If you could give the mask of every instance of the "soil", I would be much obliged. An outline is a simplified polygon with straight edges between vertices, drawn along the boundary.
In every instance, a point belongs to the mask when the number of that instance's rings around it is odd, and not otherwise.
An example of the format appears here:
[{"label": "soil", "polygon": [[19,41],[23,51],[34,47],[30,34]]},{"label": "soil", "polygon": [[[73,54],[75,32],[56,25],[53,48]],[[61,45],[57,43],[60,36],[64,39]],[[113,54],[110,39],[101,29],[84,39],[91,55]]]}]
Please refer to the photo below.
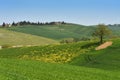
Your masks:
[{"label": "soil", "polygon": [[99,50],[104,49],[112,45],[113,42],[111,41],[107,42],[106,42],[99,46],[95,48],[95,50]]}]

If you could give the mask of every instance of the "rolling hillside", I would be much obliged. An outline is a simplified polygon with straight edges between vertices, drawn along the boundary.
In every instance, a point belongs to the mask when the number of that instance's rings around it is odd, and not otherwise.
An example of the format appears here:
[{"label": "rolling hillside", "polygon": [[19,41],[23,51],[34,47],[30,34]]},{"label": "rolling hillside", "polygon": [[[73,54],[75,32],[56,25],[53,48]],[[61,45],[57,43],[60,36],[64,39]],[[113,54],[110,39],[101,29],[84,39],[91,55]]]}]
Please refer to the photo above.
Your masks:
[{"label": "rolling hillside", "polygon": [[[1,71],[0,75],[0,79],[3,80],[7,79],[12,80],[36,80],[67,80],[92,80],[119,80],[120,78],[120,54],[119,55],[120,49],[119,50],[120,44],[120,39],[114,39],[116,40],[111,40],[113,41],[113,45],[107,48],[102,50],[96,51],[95,48],[97,45],[97,43],[91,42],[84,42],[68,44],[58,45],[52,45],[40,47],[36,47],[20,48],[6,49],[0,50],[0,67]],[[63,62],[66,61],[68,62]],[[48,62],[50,63],[45,63]]]},{"label": "rolling hillside", "polygon": [[42,45],[51,44],[58,43],[54,40],[42,37],[29,34],[22,33],[13,31],[6,30],[2,28],[0,28],[0,45],[16,45],[14,46],[19,45]]},{"label": "rolling hillside", "polygon": [[[120,53],[119,55],[120,49],[120,39],[115,39],[111,40],[113,43],[113,45],[105,49],[96,51],[95,49],[98,45],[98,43],[93,41],[83,41],[75,43],[65,44],[58,44],[43,46],[24,47],[18,48],[8,48],[0,50],[0,79],[3,80],[55,80],[105,80],[120,80]],[[2,27],[0,30],[1,42],[0,44],[23,45],[21,44],[28,45],[40,45],[57,43],[57,42],[53,40],[60,40],[64,38],[78,37],[87,37],[91,35],[90,33],[95,29],[95,27],[91,27],[72,24],[66,24],[62,25],[54,25],[34,26],[30,25],[24,26],[15,27],[7,28],[3,29]],[[120,34],[116,32],[119,31],[119,27],[117,27],[109,26],[109,28],[113,30],[114,35],[118,35]]]},{"label": "rolling hillside", "polygon": [[[120,46],[120,39],[114,39],[116,40],[111,40],[113,41],[113,45],[105,49],[96,51],[94,50],[85,54],[84,54],[81,56],[79,56],[73,59],[71,62],[72,65],[87,66],[85,67],[97,68],[105,70],[107,70],[119,72],[120,68],[120,53],[119,55],[120,49],[119,50]],[[88,61],[88,55],[90,59]],[[84,61],[83,59],[84,57]],[[86,58],[86,62],[85,60]]]},{"label": "rolling hillside", "polygon": [[[51,25],[40,25],[42,26],[38,25],[29,25],[19,26],[15,27],[7,28],[6,29],[14,31],[19,32],[30,34],[44,37],[49,38],[56,40],[60,40],[66,38],[91,38],[92,36],[92,34],[96,26],[86,26],[74,24],[67,23],[67,24]],[[108,27],[112,30],[112,35],[115,36],[120,36],[120,26],[112,26],[114,25]]]},{"label": "rolling hillside", "polygon": [[115,72],[107,70],[103,70],[95,68],[84,67],[78,66],[68,65],[60,64],[56,64],[44,63],[36,61],[30,61],[20,60],[10,59],[6,59],[0,58],[0,79],[3,80],[92,80],[90,79],[95,80],[120,80],[120,75],[119,77],[120,72],[118,70],[119,74]]},{"label": "rolling hillside", "polygon": [[[45,62],[60,63],[65,63],[70,61],[75,57],[86,52],[91,51],[89,50],[93,49],[92,47],[88,49],[86,47],[88,46],[92,46],[93,44],[96,45],[95,43],[91,42],[81,42],[79,43],[66,44],[60,45],[53,45],[43,46],[29,47],[17,48],[9,49],[11,48],[6,49],[2,49],[0,52],[1,52],[0,54],[0,58],[2,55],[2,58],[7,58],[5,57],[9,58],[22,59],[27,60],[25,59],[30,60],[36,60]],[[8,53],[9,51],[9,55]],[[85,49],[84,47],[85,46]]]},{"label": "rolling hillside", "polygon": [[116,26],[114,25],[112,25],[108,27],[112,30],[113,34],[113,35],[120,36],[120,25]]},{"label": "rolling hillside", "polygon": [[92,33],[91,33],[94,29],[94,27],[82,26],[83,25],[71,24],[63,24],[59,25],[43,25],[39,26],[35,25],[36,26],[30,25],[21,26],[8,28],[6,29],[19,32],[21,32],[34,35],[40,36],[53,39],[56,40],[60,40],[66,38],[81,38],[86,37],[84,38],[88,37],[88,38],[90,37]]}]

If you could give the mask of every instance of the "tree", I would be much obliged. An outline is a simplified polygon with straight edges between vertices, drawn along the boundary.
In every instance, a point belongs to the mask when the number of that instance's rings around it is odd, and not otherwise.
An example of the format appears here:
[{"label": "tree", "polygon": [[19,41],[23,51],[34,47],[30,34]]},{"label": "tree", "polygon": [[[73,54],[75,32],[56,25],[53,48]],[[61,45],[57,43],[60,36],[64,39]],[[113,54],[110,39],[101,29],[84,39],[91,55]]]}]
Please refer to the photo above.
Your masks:
[{"label": "tree", "polygon": [[13,20],[12,26],[16,26],[16,24]]},{"label": "tree", "polygon": [[96,29],[93,33],[93,35],[99,37],[100,41],[100,44],[104,43],[103,42],[103,40],[104,36],[109,36],[107,35],[111,34],[111,30],[108,28],[109,27],[103,24],[99,24]]},{"label": "tree", "polygon": [[5,22],[3,22],[2,27],[5,27],[6,26]]}]

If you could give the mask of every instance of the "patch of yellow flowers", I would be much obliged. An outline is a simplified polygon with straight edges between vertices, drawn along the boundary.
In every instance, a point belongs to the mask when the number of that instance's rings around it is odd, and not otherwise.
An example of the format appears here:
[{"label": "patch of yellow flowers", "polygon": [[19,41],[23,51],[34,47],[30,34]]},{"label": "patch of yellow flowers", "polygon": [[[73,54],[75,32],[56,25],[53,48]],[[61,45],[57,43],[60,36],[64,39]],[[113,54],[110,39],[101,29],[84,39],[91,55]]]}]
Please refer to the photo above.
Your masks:
[{"label": "patch of yellow flowers", "polygon": [[[63,52],[65,53],[53,54],[49,54],[40,56],[38,55],[30,56],[32,55],[23,55],[18,57],[21,59],[28,59],[41,61],[45,62],[56,63],[65,63],[71,61],[75,56],[76,58],[77,54],[71,53],[67,53]],[[33,54],[34,54],[34,53],[33,52]]]}]

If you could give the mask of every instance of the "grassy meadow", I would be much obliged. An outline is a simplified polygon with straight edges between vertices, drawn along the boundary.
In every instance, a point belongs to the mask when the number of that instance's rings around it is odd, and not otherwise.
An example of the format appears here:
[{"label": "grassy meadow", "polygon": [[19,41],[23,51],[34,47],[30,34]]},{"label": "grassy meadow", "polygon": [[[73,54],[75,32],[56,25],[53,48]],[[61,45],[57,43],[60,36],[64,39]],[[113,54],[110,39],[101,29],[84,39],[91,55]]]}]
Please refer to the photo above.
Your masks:
[{"label": "grassy meadow", "polygon": [[42,46],[38,47],[40,46],[32,47],[28,47],[14,48],[10,49],[12,48],[2,49],[0,52],[3,54],[0,54],[0,57],[5,58],[13,58],[18,59],[33,60],[42,61],[46,62],[57,63],[65,63],[70,61],[75,57],[84,53],[88,52],[92,50],[96,44],[97,43],[92,42],[88,42],[84,41],[86,42],[74,43],[72,43],[68,45],[69,44],[55,45]]},{"label": "grassy meadow", "polygon": [[[31,25],[27,25],[23,26],[25,25],[21,26],[8,28],[6,29],[19,32],[30,34],[44,37],[49,38],[56,40],[60,40],[66,38],[81,38],[86,37],[84,38],[89,37],[90,37],[92,33],[90,33],[94,31],[94,27],[85,26],[81,25],[73,24],[61,24],[59,25],[37,25],[33,26]],[[87,32],[84,32],[85,31]]]},{"label": "grassy meadow", "polygon": [[2,28],[0,28],[0,45],[5,45],[12,46],[21,45],[25,46],[23,45],[43,45],[54,44],[59,43],[57,41],[47,38],[34,35],[22,33],[13,31],[6,30]]},{"label": "grassy meadow", "polygon": [[[9,28],[0,28],[0,45],[30,45],[35,45],[30,47],[25,46],[18,48],[4,48],[0,50],[0,80],[120,80],[120,53],[119,55],[120,49],[119,50],[120,44],[120,39],[118,38],[109,40],[113,42],[113,45],[105,49],[97,51],[94,49],[99,45],[97,41],[93,40],[76,42],[71,43],[67,44],[59,44],[59,41],[65,38],[81,38],[85,37],[90,38],[93,31],[94,31],[95,27],[85,26],[73,24],[63,24],[61,25],[50,25],[34,26],[30,25],[13,27]],[[118,27],[110,27],[112,26],[108,27],[113,31],[114,35],[116,34],[120,35],[116,32],[120,28]]]},{"label": "grassy meadow", "polygon": [[30,61],[22,60],[10,59],[6,59],[0,58],[0,66],[1,64],[0,69],[1,69],[0,72],[0,79],[3,80],[22,80],[20,79],[25,80],[92,80],[90,79],[95,80],[119,80],[120,78],[119,74],[120,74],[120,73],[112,71],[99,69],[95,68],[84,67],[80,66],[76,66],[64,64],[57,64],[45,63],[37,61]]},{"label": "grassy meadow", "polygon": [[86,41],[76,43],[68,44],[56,45],[52,45],[36,47],[30,47],[16,48],[12,48],[4,49],[0,50],[0,70],[1,68],[0,79],[3,80],[48,80],[93,80],[119,80],[120,78],[120,62],[119,64],[120,58],[119,60],[120,54],[119,55],[120,49],[119,50],[120,45],[120,39],[115,39],[117,40],[112,40],[114,44],[106,49],[104,49],[99,51],[95,51],[95,48],[98,44],[96,42],[92,42]]},{"label": "grassy meadow", "polygon": [[[84,38],[92,38],[92,36],[91,36],[94,31],[96,28],[96,26],[92,25],[94,26],[87,26],[75,24],[66,23],[68,24],[51,25],[34,25],[36,26],[30,25],[26,25],[14,27],[8,28],[5,29],[10,30],[12,31],[25,33],[35,35],[42,37],[49,38],[54,40],[58,40],[56,41],[61,40],[67,38],[81,38],[79,39]],[[112,25],[114,26],[108,26],[108,28],[112,30],[112,35],[118,37],[116,36],[120,36],[120,26],[116,26]]]}]

